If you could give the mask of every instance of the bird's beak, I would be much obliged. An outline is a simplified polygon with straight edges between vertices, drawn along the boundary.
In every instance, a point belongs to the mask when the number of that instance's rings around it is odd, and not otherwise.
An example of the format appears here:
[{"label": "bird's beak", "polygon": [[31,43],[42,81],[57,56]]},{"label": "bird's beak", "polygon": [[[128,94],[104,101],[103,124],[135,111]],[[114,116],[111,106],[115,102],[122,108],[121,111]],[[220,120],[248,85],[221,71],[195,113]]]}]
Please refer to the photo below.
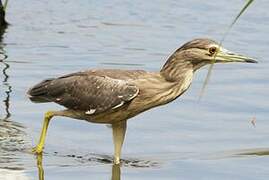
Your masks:
[{"label": "bird's beak", "polygon": [[216,55],[216,62],[223,63],[233,62],[250,63],[258,63],[257,61],[252,58],[238,54],[234,53],[223,48],[220,48],[219,52]]}]

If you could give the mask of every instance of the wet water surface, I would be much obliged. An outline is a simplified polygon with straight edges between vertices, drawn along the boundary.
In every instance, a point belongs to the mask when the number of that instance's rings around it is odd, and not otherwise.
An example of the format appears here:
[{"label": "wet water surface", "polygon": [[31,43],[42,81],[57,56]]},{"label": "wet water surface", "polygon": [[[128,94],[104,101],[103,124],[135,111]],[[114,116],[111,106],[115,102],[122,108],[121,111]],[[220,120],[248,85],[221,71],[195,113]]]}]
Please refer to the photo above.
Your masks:
[{"label": "wet water surface", "polygon": [[[169,55],[183,43],[197,37],[209,37],[219,41],[224,32],[245,1],[241,0],[228,1],[178,1],[174,0],[164,1],[68,1],[63,0],[47,1],[20,0],[9,2],[7,17],[10,25],[2,37],[0,47],[1,71],[0,148],[0,179],[9,180],[18,179],[23,180],[42,179],[48,180],[101,179],[126,180],[139,179],[143,180],[154,179],[224,179],[250,179],[268,179],[269,175],[269,110],[269,65],[268,60],[269,2],[265,0],[255,2],[240,19],[234,27],[223,44],[227,49],[259,59],[259,64],[235,64],[215,65],[211,80],[201,101],[197,100],[208,68],[203,68],[196,74],[191,88],[177,100],[167,105],[153,109],[129,120],[127,135],[123,149],[122,167],[112,165],[112,156],[113,150],[111,129],[106,126],[57,117],[53,119],[50,125],[43,157],[37,157],[30,153],[31,149],[38,141],[44,113],[49,110],[59,110],[60,106],[53,104],[32,104],[25,95],[28,88],[43,79],[89,68],[105,68],[144,69],[148,71],[158,71]],[[255,127],[251,122],[255,121]]]}]

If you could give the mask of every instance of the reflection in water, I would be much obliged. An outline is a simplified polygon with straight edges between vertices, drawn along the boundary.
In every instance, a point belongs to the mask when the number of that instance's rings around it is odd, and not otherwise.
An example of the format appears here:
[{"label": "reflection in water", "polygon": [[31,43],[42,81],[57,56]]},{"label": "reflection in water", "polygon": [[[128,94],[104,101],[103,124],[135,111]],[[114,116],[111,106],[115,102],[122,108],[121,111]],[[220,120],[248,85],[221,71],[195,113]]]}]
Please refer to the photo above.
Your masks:
[{"label": "reflection in water", "polygon": [[39,180],[44,180],[44,176],[43,161],[43,154],[40,154],[36,156],[37,162],[38,172]]},{"label": "reflection in water", "polygon": [[[191,158],[195,157],[196,159],[207,160],[228,159],[226,158],[243,158],[250,157],[265,156],[269,156],[269,148],[254,148],[250,149],[241,149],[224,151],[207,153],[202,154],[192,155],[191,157],[187,157],[188,159]],[[175,159],[181,159],[177,157],[176,157]]]},{"label": "reflection in water", "polygon": [[6,91],[5,92],[6,96],[4,100],[3,99],[5,109],[5,113],[6,111],[4,118],[1,119],[5,120],[8,119],[11,115],[9,110],[10,100],[10,93],[12,92],[12,88],[8,80],[9,80],[9,76],[7,72],[7,71],[10,67],[10,65],[6,62],[5,61],[8,57],[8,56],[4,49],[4,44],[2,43],[3,39],[3,34],[5,33],[7,26],[5,25],[0,28],[0,61],[4,66],[3,71],[2,69],[3,78],[4,76],[3,82],[2,80],[4,86],[6,87]]},{"label": "reflection in water", "polygon": [[269,148],[258,148],[254,149],[243,150],[239,153],[237,153],[237,155],[241,155],[254,156],[268,156],[269,154]]},{"label": "reflection in water", "polygon": [[[71,158],[77,162],[84,164],[88,164],[90,163],[91,165],[96,164],[112,164],[113,162],[113,156],[92,153],[84,155],[73,155],[75,154],[61,155],[57,153],[59,152],[53,152],[55,153],[51,156],[65,158]],[[125,166],[126,167],[145,168],[159,167],[160,164],[157,162],[152,161],[148,160],[145,160],[130,158],[128,159],[121,159],[121,165]]]},{"label": "reflection in water", "polygon": [[[42,162],[43,158],[43,154],[46,158],[46,167],[52,166],[50,165],[52,164],[55,168],[55,166],[60,167],[70,168],[78,166],[88,166],[86,167],[99,165],[101,164],[106,166],[106,167],[111,165],[111,180],[120,180],[121,178],[121,166],[123,167],[134,168],[154,168],[159,167],[160,163],[154,162],[148,160],[128,159],[122,159],[120,165],[113,165],[113,157],[111,156],[97,154],[75,155],[74,154],[62,155],[56,152],[52,154],[50,154],[43,152],[45,153],[39,154],[41,155],[36,155],[36,167],[38,171],[39,180],[44,180],[46,177],[46,173],[43,168],[43,164]],[[57,163],[59,164],[54,164]]]},{"label": "reflection in water", "polygon": [[112,175],[111,180],[120,180],[121,178],[121,172],[120,165],[113,165],[112,168]]},{"label": "reflection in water", "polygon": [[6,113],[4,118],[2,119],[6,119],[10,118],[11,114],[9,110],[10,106],[10,93],[12,92],[12,88],[8,81],[9,77],[8,73],[7,75],[7,70],[9,69],[10,65],[3,61],[2,64],[6,65],[5,66],[3,70],[2,71],[2,72],[4,76],[3,85],[6,86],[6,92],[5,90],[6,96],[6,98],[2,101],[4,102],[5,110]]},{"label": "reflection in water", "polygon": [[4,169],[21,170],[25,168],[20,160],[22,156],[23,157],[21,153],[27,148],[25,147],[27,143],[25,143],[26,135],[24,131],[24,127],[20,124],[15,122],[4,120],[0,120],[0,169],[2,168]]},{"label": "reflection in water", "polygon": [[5,27],[0,27],[0,62],[3,66],[2,72],[3,76],[2,84],[5,89],[4,97],[3,101],[4,105],[3,107],[4,111],[4,115],[0,119],[0,168],[6,169],[10,169],[14,170],[23,169],[23,167],[18,160],[18,152],[22,152],[25,148],[24,149],[25,143],[25,136],[24,127],[19,123],[10,120],[11,115],[10,110],[10,94],[12,91],[12,87],[9,83],[9,79],[8,70],[10,66],[5,60],[9,57],[4,49],[4,45],[2,42],[3,38],[3,34],[5,33],[7,26],[3,26]]},{"label": "reflection in water", "polygon": [[[36,163],[38,170],[38,174],[39,180],[45,180],[45,173],[43,167],[43,154],[40,154],[36,156],[37,163]],[[120,165],[112,165],[112,171],[111,180],[120,180],[121,178],[121,169]]]}]

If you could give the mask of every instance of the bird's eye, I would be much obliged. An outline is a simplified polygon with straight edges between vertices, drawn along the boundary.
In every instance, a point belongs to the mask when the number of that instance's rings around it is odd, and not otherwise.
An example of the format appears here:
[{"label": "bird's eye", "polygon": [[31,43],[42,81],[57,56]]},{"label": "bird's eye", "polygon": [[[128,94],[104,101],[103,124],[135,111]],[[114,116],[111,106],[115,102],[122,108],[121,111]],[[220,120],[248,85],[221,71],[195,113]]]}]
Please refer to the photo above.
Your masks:
[{"label": "bird's eye", "polygon": [[216,53],[217,49],[217,47],[213,47],[215,46],[211,47],[210,46],[209,51],[210,55],[214,55]]}]

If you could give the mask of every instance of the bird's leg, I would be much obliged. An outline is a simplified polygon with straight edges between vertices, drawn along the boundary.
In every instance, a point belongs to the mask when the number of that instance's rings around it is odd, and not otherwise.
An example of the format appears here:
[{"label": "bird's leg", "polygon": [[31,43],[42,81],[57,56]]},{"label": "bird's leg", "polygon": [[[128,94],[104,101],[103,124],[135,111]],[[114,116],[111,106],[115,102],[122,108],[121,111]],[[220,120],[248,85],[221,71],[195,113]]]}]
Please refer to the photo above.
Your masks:
[{"label": "bird's leg", "polygon": [[114,124],[112,124],[113,135],[114,147],[114,164],[120,164],[120,159],[121,155],[122,143],[123,145],[125,135],[127,122],[126,121],[122,121]]},{"label": "bird's leg", "polygon": [[41,154],[42,153],[45,142],[46,135],[49,123],[52,117],[56,114],[53,113],[55,112],[49,111],[45,113],[44,121],[42,130],[39,141],[38,145],[32,149],[32,153],[33,152],[37,154]]},{"label": "bird's leg", "polygon": [[121,178],[121,169],[120,164],[114,164],[112,167],[112,175],[111,180],[120,180]]}]

